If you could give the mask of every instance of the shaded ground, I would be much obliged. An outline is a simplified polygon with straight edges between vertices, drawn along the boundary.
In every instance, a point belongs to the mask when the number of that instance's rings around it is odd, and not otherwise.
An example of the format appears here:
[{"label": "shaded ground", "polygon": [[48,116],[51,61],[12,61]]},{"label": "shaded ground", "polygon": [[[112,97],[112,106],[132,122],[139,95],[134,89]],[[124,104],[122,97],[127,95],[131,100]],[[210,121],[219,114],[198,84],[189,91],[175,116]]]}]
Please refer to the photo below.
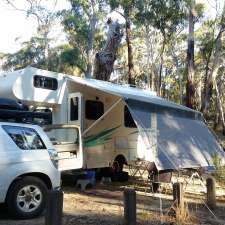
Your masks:
[{"label": "shaded ground", "polygon": [[[123,224],[123,194],[124,184],[114,184],[107,184],[109,185],[98,184],[95,188],[87,190],[84,192],[77,191],[72,184],[64,186],[64,210],[63,225],[92,225],[96,224],[107,225],[116,225]],[[165,194],[153,194],[145,192],[145,187],[141,191],[137,191],[137,212],[138,224],[154,224],[175,224],[175,218],[167,215],[173,202],[171,195]],[[213,212],[216,217],[216,219],[202,203],[201,197],[198,196],[198,202],[193,197],[189,197],[188,202],[189,213],[180,216],[183,217],[187,217],[188,224],[209,225],[225,225],[225,203],[223,200]],[[0,210],[0,225],[44,225],[44,219],[43,217],[32,220],[20,221],[12,220],[5,209],[1,207]],[[160,205],[163,208],[160,210]],[[167,221],[163,223],[160,221]]]}]

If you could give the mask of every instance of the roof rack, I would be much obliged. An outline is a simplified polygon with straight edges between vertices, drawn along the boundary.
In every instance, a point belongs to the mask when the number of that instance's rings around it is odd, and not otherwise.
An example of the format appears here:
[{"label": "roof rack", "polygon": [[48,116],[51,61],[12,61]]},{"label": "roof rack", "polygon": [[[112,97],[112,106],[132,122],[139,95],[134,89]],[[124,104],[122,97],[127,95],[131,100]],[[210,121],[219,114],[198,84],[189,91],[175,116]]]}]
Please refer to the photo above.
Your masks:
[{"label": "roof rack", "polygon": [[28,107],[24,104],[23,104],[20,102],[12,99],[4,98],[0,98],[0,109],[14,110],[27,111],[28,109]]},{"label": "roof rack", "polygon": [[52,121],[52,113],[48,111],[49,112],[37,112],[29,111],[29,109],[26,105],[15,100],[4,98],[0,98],[0,121],[9,122],[25,123],[42,125],[46,125],[46,120],[48,124],[53,122]]}]

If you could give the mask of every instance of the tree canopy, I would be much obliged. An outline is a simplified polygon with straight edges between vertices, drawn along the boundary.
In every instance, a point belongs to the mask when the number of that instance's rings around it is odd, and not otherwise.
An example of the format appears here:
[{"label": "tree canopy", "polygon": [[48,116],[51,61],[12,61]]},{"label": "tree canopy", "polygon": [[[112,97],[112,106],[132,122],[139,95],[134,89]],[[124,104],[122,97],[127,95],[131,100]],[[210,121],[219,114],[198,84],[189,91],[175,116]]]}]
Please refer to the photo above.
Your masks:
[{"label": "tree canopy", "polygon": [[[108,19],[120,23],[123,35],[122,39],[113,54],[117,54],[111,61],[113,68],[108,71],[112,75],[107,77],[113,82],[134,84],[139,87],[154,90],[160,96],[202,111],[206,117],[214,121],[216,127],[223,122],[224,118],[223,114],[225,101],[224,90],[225,71],[224,56],[225,52],[224,25],[224,12],[223,5],[219,5],[217,0],[209,1],[213,11],[209,16],[208,10],[209,6],[207,2],[199,4],[194,0],[67,0],[69,8],[59,11],[52,11],[45,7],[44,0],[27,0],[28,7],[21,9],[16,5],[17,1],[11,0],[4,1],[15,10],[19,10],[27,15],[36,18],[38,26],[36,34],[21,45],[21,49],[12,54],[1,52],[2,68],[7,71],[22,68],[30,65],[49,70],[81,76],[92,77],[94,72],[94,66],[96,55],[103,51],[108,51],[107,45]],[[54,24],[60,25],[66,38],[65,42],[55,45],[50,33]],[[104,52],[105,56],[111,52]]]}]

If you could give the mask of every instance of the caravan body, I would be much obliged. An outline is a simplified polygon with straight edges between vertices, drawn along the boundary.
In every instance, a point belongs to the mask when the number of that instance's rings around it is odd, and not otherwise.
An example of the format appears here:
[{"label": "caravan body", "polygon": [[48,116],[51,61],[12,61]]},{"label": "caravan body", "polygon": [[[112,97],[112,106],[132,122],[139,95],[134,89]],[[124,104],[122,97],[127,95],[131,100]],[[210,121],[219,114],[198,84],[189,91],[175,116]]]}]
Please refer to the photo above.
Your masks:
[{"label": "caravan body", "polygon": [[[30,67],[17,71],[0,75],[0,97],[5,97],[19,100],[28,105],[30,109],[37,110],[44,107],[52,110],[52,118],[53,124],[64,124],[71,125],[66,131],[58,130],[49,133],[56,142],[64,136],[68,141],[77,142],[73,139],[76,135],[79,142],[72,160],[70,159],[70,167],[67,163],[67,168],[79,169],[84,168],[99,168],[112,166],[114,162],[131,164],[137,160],[144,160],[150,163],[150,167],[154,164],[158,170],[172,170],[182,168],[193,168],[206,167],[212,165],[212,154],[218,154],[224,158],[223,151],[204,123],[201,114],[195,111],[165,100],[156,96],[154,92],[146,91],[130,87],[122,87],[122,86],[92,79],[87,79],[51,72]],[[71,133],[72,125],[77,128],[75,134]]]}]

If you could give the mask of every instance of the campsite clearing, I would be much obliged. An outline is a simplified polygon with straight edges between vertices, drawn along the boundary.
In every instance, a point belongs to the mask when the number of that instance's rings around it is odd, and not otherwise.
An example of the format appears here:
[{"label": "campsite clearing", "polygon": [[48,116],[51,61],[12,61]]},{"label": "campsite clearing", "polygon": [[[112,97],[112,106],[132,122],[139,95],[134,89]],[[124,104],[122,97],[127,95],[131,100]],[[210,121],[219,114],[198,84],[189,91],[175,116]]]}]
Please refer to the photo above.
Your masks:
[{"label": "campsite clearing", "polygon": [[[63,225],[92,225],[96,224],[107,225],[116,225],[123,224],[123,195],[124,183],[101,184],[99,183],[94,188],[86,190],[85,192],[80,192],[75,189],[73,184],[66,184],[64,187],[64,210]],[[150,225],[153,224],[161,224],[161,220],[164,221],[164,225],[175,224],[175,218],[166,214],[172,205],[172,197],[169,188],[167,193],[164,189],[163,194],[152,194],[147,191],[146,186],[144,184],[136,186],[137,192],[137,214],[138,224]],[[225,203],[224,196],[221,196],[218,202],[218,207],[214,210],[215,218],[203,204],[204,197],[201,195],[188,194],[188,200],[189,212],[186,216],[187,220],[185,224],[212,225],[225,225],[225,213],[224,215]],[[32,220],[23,221],[13,220],[7,215],[5,209],[0,209],[0,225],[44,225],[44,217],[39,218]],[[160,201],[162,204],[162,210],[160,213]],[[132,186],[131,182],[125,185]]]}]

